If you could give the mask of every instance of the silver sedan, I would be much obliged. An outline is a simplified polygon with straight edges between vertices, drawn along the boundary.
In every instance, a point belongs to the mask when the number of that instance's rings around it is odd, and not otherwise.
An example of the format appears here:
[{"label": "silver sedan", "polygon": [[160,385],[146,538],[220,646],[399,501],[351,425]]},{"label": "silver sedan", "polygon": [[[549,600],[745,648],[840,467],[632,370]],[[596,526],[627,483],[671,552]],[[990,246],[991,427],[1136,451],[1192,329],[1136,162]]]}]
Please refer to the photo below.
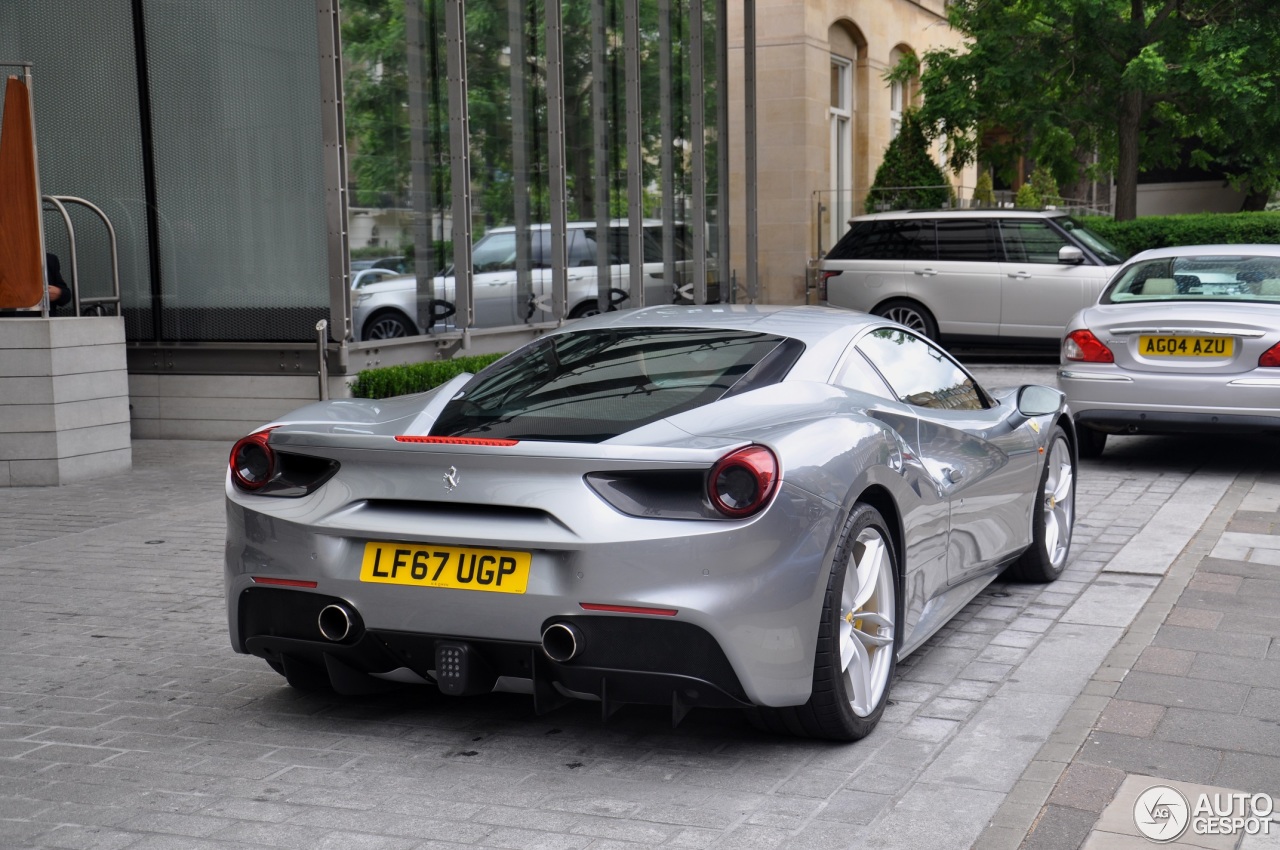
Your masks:
[{"label": "silver sedan", "polygon": [[1216,245],[1151,250],[1133,257],[1113,278],[1096,305],[1079,312],[1066,327],[1059,378],[1080,429],[1080,451],[1083,456],[1100,456],[1109,434],[1154,434],[1280,431],[1280,245]]},{"label": "silver sedan", "polygon": [[846,741],[867,735],[882,716],[897,660],[916,649],[1002,571],[1030,581],[1052,581],[1066,565],[1074,519],[1075,433],[1060,391],[1035,385],[988,392],[941,349],[905,328],[870,315],[817,307],[658,307],[586,318],[428,393],[382,401],[346,400],[313,404],[240,440],[231,451],[227,480],[226,604],[233,649],[262,658],[294,686],[361,693],[417,684],[454,696],[506,691],[530,694],[539,713],[572,698],[597,701],[605,718],[625,702],[669,705],[676,721],[693,706],[743,708],[764,728]]}]

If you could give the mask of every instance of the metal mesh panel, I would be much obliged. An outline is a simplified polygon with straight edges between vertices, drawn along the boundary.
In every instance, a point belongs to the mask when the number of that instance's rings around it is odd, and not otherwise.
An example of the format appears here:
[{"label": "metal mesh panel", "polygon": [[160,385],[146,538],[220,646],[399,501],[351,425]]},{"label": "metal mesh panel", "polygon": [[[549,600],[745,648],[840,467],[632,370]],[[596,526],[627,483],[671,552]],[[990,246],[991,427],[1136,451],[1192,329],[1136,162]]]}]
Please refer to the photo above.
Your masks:
[{"label": "metal mesh panel", "polygon": [[218,341],[245,340],[276,341],[313,339],[316,320],[329,314],[320,80],[314,0],[228,0],[199,4],[181,0],[144,0],[148,79],[150,88],[163,299],[162,334],[164,339]]},{"label": "metal mesh panel", "polygon": [[[150,337],[150,288],[141,135],[135,72],[135,49],[129,0],[97,0],[92,4],[68,0],[8,0],[0,4],[0,59],[33,61],[33,102],[42,193],[83,197],[103,208],[116,230],[120,245],[120,277],[129,338]],[[82,295],[109,295],[111,285],[106,230],[93,215],[72,208]],[[59,255],[65,278],[70,279],[69,248],[61,215],[45,213],[47,249]],[[0,67],[0,74],[19,74],[18,68]]]}]

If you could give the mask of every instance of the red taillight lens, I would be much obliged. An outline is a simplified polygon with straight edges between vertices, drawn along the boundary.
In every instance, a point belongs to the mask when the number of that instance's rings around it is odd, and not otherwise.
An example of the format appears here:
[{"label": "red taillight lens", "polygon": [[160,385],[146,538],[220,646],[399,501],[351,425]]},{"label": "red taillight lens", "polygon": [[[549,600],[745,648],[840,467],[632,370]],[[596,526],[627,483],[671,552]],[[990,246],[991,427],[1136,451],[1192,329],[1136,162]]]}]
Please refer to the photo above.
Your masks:
[{"label": "red taillight lens", "polygon": [[1280,367],[1280,343],[1277,343],[1261,355],[1258,362],[1259,367]]},{"label": "red taillight lens", "polygon": [[824,270],[820,272],[819,285],[819,294],[821,300],[826,300],[828,291],[828,283],[829,279],[842,274],[842,270]]},{"label": "red taillight lens", "polygon": [[1110,349],[1104,344],[1090,331],[1086,329],[1072,331],[1063,342],[1063,355],[1065,359],[1075,361],[1109,363],[1114,362],[1114,356]]},{"label": "red taillight lens", "polygon": [[708,494],[715,509],[727,517],[742,518],[754,514],[765,505],[775,489],[778,478],[778,462],[773,452],[762,446],[749,446],[733,452],[720,459],[712,469],[708,479]]},{"label": "red taillight lens", "polygon": [[270,482],[276,471],[276,460],[274,452],[268,445],[269,429],[246,436],[238,441],[232,448],[229,461],[232,479],[243,490],[258,491]]}]

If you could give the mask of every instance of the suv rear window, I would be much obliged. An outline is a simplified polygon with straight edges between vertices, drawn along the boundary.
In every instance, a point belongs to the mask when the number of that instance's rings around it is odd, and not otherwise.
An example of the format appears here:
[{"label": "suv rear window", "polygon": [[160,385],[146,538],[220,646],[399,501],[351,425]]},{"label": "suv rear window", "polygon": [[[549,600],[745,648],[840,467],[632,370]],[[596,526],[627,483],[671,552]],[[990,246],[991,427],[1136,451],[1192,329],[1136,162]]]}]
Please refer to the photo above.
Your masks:
[{"label": "suv rear window", "polygon": [[840,260],[880,259],[897,260],[921,260],[936,259],[936,250],[933,220],[902,219],[883,220],[856,222],[828,253],[825,259]]},{"label": "suv rear window", "polygon": [[431,430],[431,435],[600,442],[653,422],[715,401],[734,391],[739,392],[780,381],[803,350],[802,342],[756,332],[678,328],[634,329],[572,332],[549,337],[497,362],[477,375],[445,406]]}]

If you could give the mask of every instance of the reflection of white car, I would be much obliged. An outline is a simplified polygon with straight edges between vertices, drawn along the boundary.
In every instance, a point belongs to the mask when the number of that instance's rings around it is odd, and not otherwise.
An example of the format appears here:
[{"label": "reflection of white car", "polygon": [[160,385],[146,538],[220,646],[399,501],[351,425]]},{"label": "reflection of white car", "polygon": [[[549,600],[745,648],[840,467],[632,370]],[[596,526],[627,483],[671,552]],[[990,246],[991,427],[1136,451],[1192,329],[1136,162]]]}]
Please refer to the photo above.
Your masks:
[{"label": "reflection of white car", "polygon": [[[533,303],[519,301],[517,289],[517,229],[510,226],[494,228],[472,246],[472,260],[475,327],[496,327],[552,320],[551,305],[552,274],[549,224],[537,224],[530,227],[528,248]],[[353,284],[353,333],[360,340],[394,338],[423,332],[416,323],[417,307],[416,279],[411,275],[378,278],[361,273]],[[676,282],[663,280],[662,222],[648,219],[644,223],[644,269],[645,305],[692,302],[690,244],[687,230],[682,224],[675,227]],[[568,274],[567,318],[579,318],[598,313],[596,222],[572,222],[568,224],[567,256]],[[626,308],[629,276],[628,222],[614,219],[610,228],[610,288],[614,290],[615,306]],[[433,312],[439,321],[447,316],[454,301],[454,277],[442,275],[435,279],[436,302]],[[707,301],[719,301],[719,287],[709,271]]]}]

